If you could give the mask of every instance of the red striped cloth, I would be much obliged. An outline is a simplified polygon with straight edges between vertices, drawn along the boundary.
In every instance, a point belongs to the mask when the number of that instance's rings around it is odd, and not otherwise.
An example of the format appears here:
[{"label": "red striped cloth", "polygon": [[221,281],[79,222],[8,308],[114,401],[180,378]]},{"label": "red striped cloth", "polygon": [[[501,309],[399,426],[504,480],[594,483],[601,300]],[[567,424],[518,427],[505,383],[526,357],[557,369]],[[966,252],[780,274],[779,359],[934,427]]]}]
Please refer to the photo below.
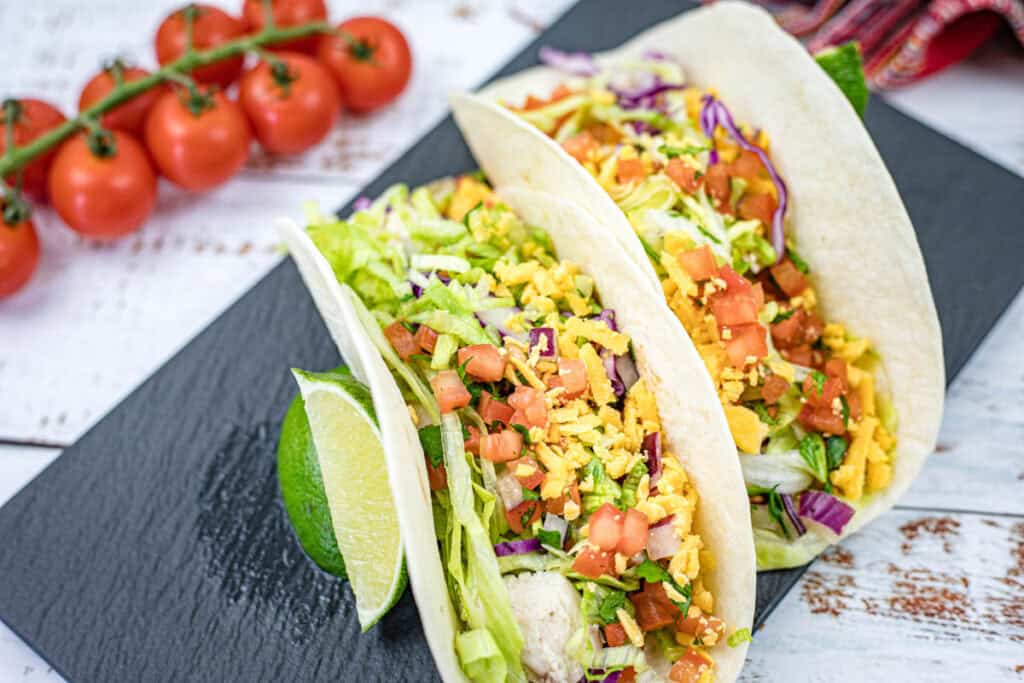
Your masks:
[{"label": "red striped cloth", "polygon": [[992,36],[1005,21],[1024,47],[1024,0],[812,0],[782,4],[765,0],[757,0],[775,14],[781,26],[805,42],[811,53],[855,39],[860,44],[865,63],[865,71],[870,84],[877,88],[893,87],[910,83],[962,60]]}]

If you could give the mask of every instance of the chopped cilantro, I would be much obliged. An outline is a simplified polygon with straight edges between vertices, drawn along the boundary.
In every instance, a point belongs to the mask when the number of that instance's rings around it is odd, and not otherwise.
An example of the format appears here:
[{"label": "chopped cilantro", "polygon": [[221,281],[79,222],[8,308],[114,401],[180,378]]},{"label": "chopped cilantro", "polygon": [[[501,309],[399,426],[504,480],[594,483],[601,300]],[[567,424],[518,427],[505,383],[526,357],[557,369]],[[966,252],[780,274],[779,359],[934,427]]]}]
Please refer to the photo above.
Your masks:
[{"label": "chopped cilantro", "polygon": [[752,642],[752,638],[751,631],[747,628],[741,628],[733,632],[727,639],[727,643],[729,647],[734,648],[746,642]]},{"label": "chopped cilantro", "polygon": [[437,467],[443,463],[443,452],[441,430],[440,425],[429,425],[418,430],[418,434],[421,445],[432,466]]},{"label": "chopped cilantro", "polygon": [[512,424],[511,427],[522,435],[525,444],[530,444],[531,440],[529,434],[529,429],[525,426],[521,424]]},{"label": "chopped cilantro", "polygon": [[598,609],[598,616],[604,624],[611,624],[618,621],[617,610],[625,607],[626,596],[625,592],[617,590],[610,590],[608,594],[603,599]]},{"label": "chopped cilantro", "polygon": [[747,486],[748,495],[759,495],[766,496],[768,500],[768,510],[770,515],[782,530],[787,539],[790,533],[784,519],[784,506],[781,497],[777,490],[777,486],[771,488],[767,488],[754,486]]},{"label": "chopped cilantro", "polygon": [[848,426],[849,424],[850,411],[849,404],[847,400],[846,396],[840,396],[841,406],[841,412],[843,420],[844,426]]},{"label": "chopped cilantro", "polygon": [[646,239],[640,237],[641,243],[646,253],[649,258],[656,262],[660,262],[660,254],[648,243]]},{"label": "chopped cilantro", "polygon": [[770,426],[776,426],[779,424],[779,420],[771,416],[764,401],[755,401],[748,405],[754,410],[754,411],[762,422]]},{"label": "chopped cilantro", "polygon": [[799,442],[799,453],[814,475],[824,486],[826,492],[831,492],[831,486],[828,479],[829,470],[825,443],[819,433],[809,433]]},{"label": "chopped cilantro", "polygon": [[830,436],[826,442],[826,454],[829,471],[836,470],[841,464],[844,456],[848,448],[848,444],[845,438],[838,436]]},{"label": "chopped cilantro", "polygon": [[561,536],[558,531],[541,529],[537,533],[537,537],[540,541],[542,545],[552,548],[557,549],[562,549]]},{"label": "chopped cilantro", "polygon": [[801,272],[807,275],[810,271],[809,265],[800,257],[796,251],[786,246],[786,254],[793,263],[796,268]]},{"label": "chopped cilantro", "polygon": [[692,587],[689,583],[685,586],[680,586],[672,577],[667,570],[649,559],[645,559],[642,563],[637,566],[635,570],[637,576],[649,582],[662,582],[669,583],[678,593],[684,597],[684,602],[672,601],[681,611],[684,616],[688,612],[692,596]]},{"label": "chopped cilantro", "polygon": [[788,310],[779,312],[772,320],[772,324],[776,324],[788,319],[794,315],[797,309],[793,308]]},{"label": "chopped cilantro", "polygon": [[819,371],[815,370],[810,375],[819,396],[823,395],[824,387],[828,377]]},{"label": "chopped cilantro", "polygon": [[469,223],[471,215],[475,212],[483,207],[483,201],[480,201],[464,215],[462,221],[463,225],[467,228],[471,227]]},{"label": "chopped cilantro", "polygon": [[533,501],[533,505],[527,505],[520,517],[520,522],[523,529],[527,529],[532,523],[534,515],[537,511],[539,503]]},{"label": "chopped cilantro", "polygon": [[540,499],[539,494],[535,491],[524,487],[522,490],[523,500],[536,501]]}]

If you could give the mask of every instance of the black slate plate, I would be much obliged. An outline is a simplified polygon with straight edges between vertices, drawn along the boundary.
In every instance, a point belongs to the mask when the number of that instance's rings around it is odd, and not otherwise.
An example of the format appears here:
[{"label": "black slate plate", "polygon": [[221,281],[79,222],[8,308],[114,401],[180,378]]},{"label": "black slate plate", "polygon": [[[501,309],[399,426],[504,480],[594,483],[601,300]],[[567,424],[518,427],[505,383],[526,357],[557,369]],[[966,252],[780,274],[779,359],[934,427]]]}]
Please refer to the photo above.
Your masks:
[{"label": "black slate plate", "polygon": [[[277,492],[274,452],[279,422],[295,389],[287,368],[325,369],[337,365],[338,357],[291,261],[272,272],[0,510],[0,618],[73,683],[124,681],[275,681],[352,680],[424,681],[437,678],[409,595],[369,634],[360,636],[349,589],[307,562],[288,530]],[[875,100],[868,111],[868,124],[903,194],[919,232],[943,326],[948,376],[953,378],[1024,283],[1024,232],[1009,229],[1024,212],[1024,181]],[[540,43],[584,50],[606,49],[683,8],[676,2],[626,3],[615,0],[594,0],[577,6],[500,72],[509,74],[533,63]],[[450,119],[446,119],[364,191],[372,197],[396,180],[414,184],[474,167]],[[757,623],[762,622],[802,572],[796,570],[760,574]]]}]

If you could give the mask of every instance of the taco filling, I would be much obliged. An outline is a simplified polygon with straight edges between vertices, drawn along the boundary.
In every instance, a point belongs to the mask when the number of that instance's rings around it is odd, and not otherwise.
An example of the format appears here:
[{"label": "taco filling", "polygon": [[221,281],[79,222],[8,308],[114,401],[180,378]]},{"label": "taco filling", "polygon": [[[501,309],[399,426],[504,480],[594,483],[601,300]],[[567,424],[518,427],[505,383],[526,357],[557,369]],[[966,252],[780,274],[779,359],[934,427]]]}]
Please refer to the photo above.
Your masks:
[{"label": "taco filling", "polygon": [[751,502],[760,568],[805,564],[838,536],[869,496],[890,486],[896,454],[896,416],[884,389],[884,370],[870,343],[821,310],[815,294],[811,265],[804,262],[785,226],[788,197],[785,182],[772,162],[768,132],[737,123],[715,92],[687,85],[680,65],[657,53],[604,70],[583,55],[568,56],[550,50],[545,56],[553,66],[576,73],[543,99],[531,96],[510,109],[557,142],[593,175],[628,218],[659,278],[668,303],[697,346],[719,394],[740,456]]},{"label": "taco filling", "polygon": [[[463,671],[473,680],[619,681],[641,680],[655,655],[672,661],[670,680],[691,683],[712,681],[715,662],[709,650],[725,637],[727,626],[716,615],[715,597],[701,579],[710,557],[693,523],[699,497],[681,460],[665,446],[655,395],[636,371],[629,334],[617,326],[615,311],[603,308],[593,281],[579,264],[559,259],[545,231],[523,223],[479,177],[465,176],[415,189],[398,185],[342,222],[315,217],[307,231],[340,280],[355,291],[359,316],[403,392],[426,457],[437,538],[457,619],[455,648]],[[763,411],[783,435],[795,397],[763,402]],[[836,392],[837,382],[826,379],[822,392]],[[748,635],[745,628],[729,637],[738,642]]]}]

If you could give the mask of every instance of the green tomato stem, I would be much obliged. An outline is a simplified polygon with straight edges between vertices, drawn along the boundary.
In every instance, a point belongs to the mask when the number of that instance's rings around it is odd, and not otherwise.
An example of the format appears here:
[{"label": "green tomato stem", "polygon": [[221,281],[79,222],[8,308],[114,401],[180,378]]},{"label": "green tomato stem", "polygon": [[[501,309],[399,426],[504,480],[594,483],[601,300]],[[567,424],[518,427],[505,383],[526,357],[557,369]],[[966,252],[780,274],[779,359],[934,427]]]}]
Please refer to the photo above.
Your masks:
[{"label": "green tomato stem", "polygon": [[268,27],[257,34],[237,39],[208,50],[190,52],[146,77],[117,86],[104,98],[88,109],[22,147],[9,148],[0,160],[0,178],[7,176],[65,140],[82,128],[86,119],[96,120],[104,114],[136,96],[165,82],[175,80],[176,76],[187,74],[196,68],[205,66],[244,54],[263,45],[304,37],[319,33],[328,33],[333,30],[328,23],[317,21],[285,28]]}]

